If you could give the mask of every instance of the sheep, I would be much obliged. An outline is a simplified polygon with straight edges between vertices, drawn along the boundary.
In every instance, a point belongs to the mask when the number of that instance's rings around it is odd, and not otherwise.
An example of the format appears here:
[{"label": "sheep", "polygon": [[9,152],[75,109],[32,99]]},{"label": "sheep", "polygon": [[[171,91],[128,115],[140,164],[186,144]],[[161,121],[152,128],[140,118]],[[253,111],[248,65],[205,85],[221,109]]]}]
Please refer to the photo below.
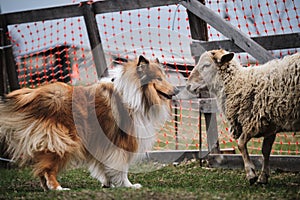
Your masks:
[{"label": "sheep", "polygon": [[[293,55],[286,56],[282,59],[274,59],[260,66],[248,67],[241,66],[238,61],[234,58],[234,54],[221,49],[209,51],[202,54],[198,63],[192,71],[188,79],[186,87],[188,91],[197,94],[209,90],[211,94],[215,96],[219,107],[226,117],[231,127],[231,133],[234,138],[238,140],[238,148],[242,155],[246,176],[251,185],[255,183],[267,184],[269,175],[269,159],[271,150],[277,133],[282,132],[300,131],[300,52]],[[263,164],[259,178],[255,172],[255,167],[250,159],[247,148],[248,141],[254,137],[264,137],[262,146]]]}]

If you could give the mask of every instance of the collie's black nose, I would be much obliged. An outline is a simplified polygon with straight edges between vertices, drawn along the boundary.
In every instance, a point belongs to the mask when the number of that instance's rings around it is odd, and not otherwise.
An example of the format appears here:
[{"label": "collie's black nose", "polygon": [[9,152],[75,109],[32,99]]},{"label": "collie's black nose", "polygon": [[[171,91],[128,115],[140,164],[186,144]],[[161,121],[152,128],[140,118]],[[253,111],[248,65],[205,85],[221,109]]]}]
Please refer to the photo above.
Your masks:
[{"label": "collie's black nose", "polygon": [[177,95],[180,91],[181,90],[176,87],[174,87],[174,95]]},{"label": "collie's black nose", "polygon": [[186,88],[189,92],[191,88],[191,85],[187,85]]}]

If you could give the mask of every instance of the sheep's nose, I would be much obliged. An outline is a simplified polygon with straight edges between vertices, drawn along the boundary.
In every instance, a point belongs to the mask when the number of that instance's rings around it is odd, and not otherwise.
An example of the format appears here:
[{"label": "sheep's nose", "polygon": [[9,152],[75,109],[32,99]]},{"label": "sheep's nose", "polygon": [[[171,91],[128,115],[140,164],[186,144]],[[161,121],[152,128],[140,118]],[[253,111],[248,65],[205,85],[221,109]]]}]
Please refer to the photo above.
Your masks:
[{"label": "sheep's nose", "polygon": [[189,93],[195,93],[193,94],[197,93],[197,90],[199,87],[195,85],[191,84],[187,84],[186,87],[187,91],[191,92]]}]

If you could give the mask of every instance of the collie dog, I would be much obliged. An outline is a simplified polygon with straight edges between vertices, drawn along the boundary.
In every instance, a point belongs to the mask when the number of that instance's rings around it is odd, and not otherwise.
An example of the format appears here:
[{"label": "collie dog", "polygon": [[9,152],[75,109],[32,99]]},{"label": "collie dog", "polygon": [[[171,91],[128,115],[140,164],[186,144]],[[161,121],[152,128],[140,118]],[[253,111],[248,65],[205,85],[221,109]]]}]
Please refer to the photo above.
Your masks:
[{"label": "collie dog", "polygon": [[88,168],[92,176],[100,181],[103,187],[125,187],[140,188],[141,184],[132,184],[128,179],[128,168],[131,163],[153,147],[156,128],[164,123],[170,116],[171,109],[170,105],[172,96],[179,92],[177,88],[168,83],[163,70],[158,60],[150,61],[141,56],[137,60],[125,63],[120,76],[115,78],[114,82],[100,83],[88,87],[70,85],[57,82],[41,86],[35,89],[24,88],[14,91],[7,95],[0,104],[0,138],[6,140],[11,158],[22,165],[30,163],[33,168],[33,174],[40,178],[41,186],[46,190],[65,190],[57,180],[57,174],[63,169],[73,164],[83,164]]}]

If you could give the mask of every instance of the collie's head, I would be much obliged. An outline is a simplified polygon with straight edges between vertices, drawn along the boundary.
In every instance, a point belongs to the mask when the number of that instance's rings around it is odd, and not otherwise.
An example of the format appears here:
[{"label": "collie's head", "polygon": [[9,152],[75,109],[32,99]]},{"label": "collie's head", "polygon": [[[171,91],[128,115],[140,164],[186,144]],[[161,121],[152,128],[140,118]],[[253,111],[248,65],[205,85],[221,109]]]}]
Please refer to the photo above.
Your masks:
[{"label": "collie's head", "polygon": [[170,105],[170,101],[174,95],[175,95],[179,92],[177,88],[172,85],[166,80],[166,76],[162,67],[158,60],[150,61],[141,56],[135,61],[130,61],[124,64],[124,67],[120,77],[116,78],[115,82],[115,86],[117,90],[123,97],[124,102],[128,104],[130,108],[135,111],[142,111],[146,114],[154,105]]}]

